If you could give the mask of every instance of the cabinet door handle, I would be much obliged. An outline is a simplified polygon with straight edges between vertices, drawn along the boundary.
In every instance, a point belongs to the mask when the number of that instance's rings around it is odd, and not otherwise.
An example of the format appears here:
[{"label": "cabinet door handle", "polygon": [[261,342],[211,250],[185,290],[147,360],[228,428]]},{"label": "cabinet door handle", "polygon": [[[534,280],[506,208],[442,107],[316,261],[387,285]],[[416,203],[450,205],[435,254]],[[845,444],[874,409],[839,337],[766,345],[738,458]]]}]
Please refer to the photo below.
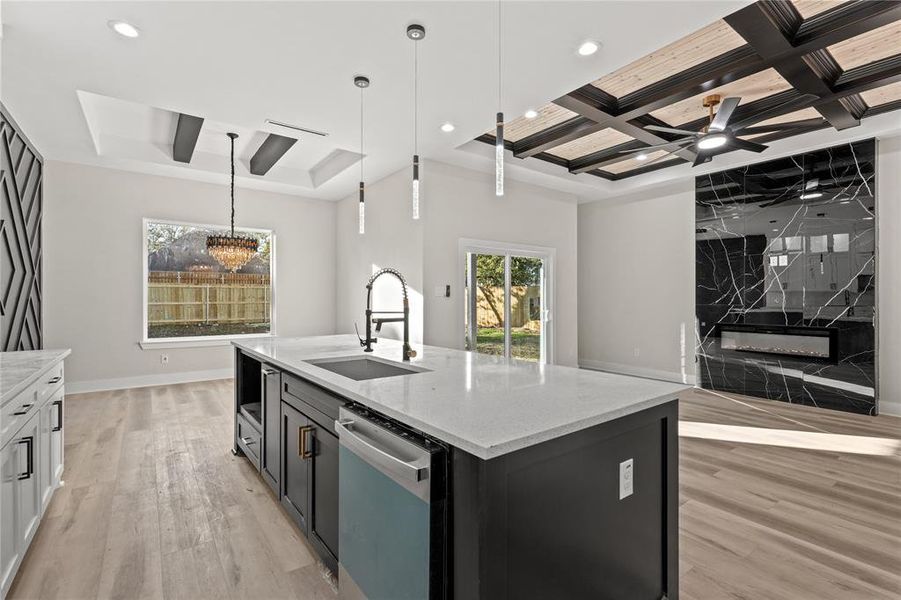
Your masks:
[{"label": "cabinet door handle", "polygon": [[273,375],[277,373],[277,371],[273,369],[263,369],[262,372],[263,375],[268,376]]},{"label": "cabinet door handle", "polygon": [[62,379],[62,376],[55,376],[46,383],[50,384],[54,384],[58,382]]},{"label": "cabinet door handle", "polygon": [[254,444],[256,442],[250,437],[242,437],[241,440],[244,444],[249,446]]},{"label": "cabinet door handle", "polygon": [[311,458],[313,455],[312,451],[309,451],[307,447],[307,433],[312,431],[314,428],[310,426],[306,426],[298,428],[298,455],[303,459]]},{"label": "cabinet door handle", "polygon": [[34,439],[32,435],[18,440],[18,444],[26,444],[27,460],[26,472],[18,474],[17,479],[20,480],[26,480],[30,478],[34,472],[33,449],[33,443]]},{"label": "cabinet door handle", "polygon": [[13,413],[12,414],[17,416],[20,415],[24,415],[28,413],[31,408],[34,404],[35,403],[30,403],[28,404],[24,404],[21,406],[21,410]]},{"label": "cabinet door handle", "polygon": [[50,430],[56,432],[63,430],[63,400],[57,400],[52,403],[57,409],[57,425]]}]

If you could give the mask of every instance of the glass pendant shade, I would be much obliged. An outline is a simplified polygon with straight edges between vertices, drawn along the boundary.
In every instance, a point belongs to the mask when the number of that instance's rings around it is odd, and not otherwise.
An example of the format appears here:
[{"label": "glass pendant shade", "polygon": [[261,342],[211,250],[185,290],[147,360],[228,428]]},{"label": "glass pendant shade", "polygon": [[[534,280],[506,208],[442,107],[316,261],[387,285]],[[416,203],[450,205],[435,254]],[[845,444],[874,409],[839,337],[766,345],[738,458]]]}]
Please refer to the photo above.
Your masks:
[{"label": "glass pendant shade", "polygon": [[364,182],[361,181],[359,184],[359,211],[358,216],[359,234],[365,234],[365,207],[364,186]]},{"label": "glass pendant shade", "polygon": [[231,143],[231,222],[230,233],[225,235],[212,235],[207,237],[206,244],[207,251],[217,262],[230,271],[235,272],[249,262],[258,251],[259,243],[257,239],[252,237],[235,235],[234,224],[234,174],[235,170],[234,151],[234,140],[239,136],[234,133],[228,133]]},{"label": "glass pendant shade", "polygon": [[413,159],[413,170],[412,193],[413,206],[412,209],[412,218],[415,220],[419,219],[420,215],[420,197],[419,156],[414,154]]},{"label": "glass pendant shade", "polygon": [[504,119],[502,111],[497,113],[496,134],[496,153],[495,157],[496,177],[496,196],[504,196]]}]

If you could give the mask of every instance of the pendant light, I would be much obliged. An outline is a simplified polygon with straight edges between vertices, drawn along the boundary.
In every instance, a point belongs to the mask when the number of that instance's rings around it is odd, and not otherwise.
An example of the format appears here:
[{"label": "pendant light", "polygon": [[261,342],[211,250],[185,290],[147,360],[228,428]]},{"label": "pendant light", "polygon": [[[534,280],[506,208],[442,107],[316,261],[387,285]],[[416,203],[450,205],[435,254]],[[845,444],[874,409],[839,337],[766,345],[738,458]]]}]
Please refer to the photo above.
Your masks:
[{"label": "pendant light", "polygon": [[235,175],[234,143],[239,134],[231,132],[227,134],[230,139],[231,151],[231,181],[230,185],[231,205],[231,226],[229,235],[216,235],[208,236],[206,242],[207,251],[214,259],[227,269],[234,272],[248,263],[258,251],[258,239],[247,236],[236,236],[234,224],[235,208],[235,187],[234,183]]},{"label": "pendant light", "polygon": [[371,81],[365,76],[359,75],[354,77],[354,85],[360,89],[360,170],[359,193],[359,212],[358,216],[359,234],[365,234],[365,190],[363,166],[364,157],[363,148],[363,90],[369,87]]},{"label": "pendant light", "polygon": [[425,38],[425,29],[422,25],[416,24],[412,24],[407,27],[406,33],[408,38],[414,42],[414,125],[413,129],[414,137],[413,170],[412,189],[412,217],[415,221],[419,219],[420,197],[420,167],[418,151],[418,46],[417,42]]},{"label": "pendant light", "polygon": [[504,117],[501,105],[502,75],[502,40],[501,35],[502,31],[501,22],[501,0],[498,0],[497,9],[498,18],[497,19],[498,29],[497,38],[498,46],[497,50],[498,64],[498,111],[496,117],[496,141],[495,156],[496,196],[504,196]]}]

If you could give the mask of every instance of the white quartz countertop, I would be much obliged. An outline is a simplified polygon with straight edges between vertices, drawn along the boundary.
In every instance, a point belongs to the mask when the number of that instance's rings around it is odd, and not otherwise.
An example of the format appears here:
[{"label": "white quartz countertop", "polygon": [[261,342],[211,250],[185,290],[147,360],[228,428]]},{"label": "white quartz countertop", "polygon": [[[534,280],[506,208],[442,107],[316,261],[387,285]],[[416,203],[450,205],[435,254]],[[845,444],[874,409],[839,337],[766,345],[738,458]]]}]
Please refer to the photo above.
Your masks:
[{"label": "white quartz countertop", "polygon": [[0,352],[0,405],[4,404],[22,391],[34,382],[48,369],[71,353],[70,349],[54,349],[51,350]]},{"label": "white quartz countertop", "polygon": [[437,438],[483,459],[489,459],[656,406],[677,398],[689,386],[641,378],[553,365],[545,365],[437,347],[413,345],[418,354],[409,364],[428,371],[415,374],[357,381],[318,367],[305,361],[326,358],[371,356],[401,363],[401,343],[393,340],[379,339],[372,354],[364,354],[356,337],[351,335],[317,337],[256,339],[232,343],[248,353]]}]

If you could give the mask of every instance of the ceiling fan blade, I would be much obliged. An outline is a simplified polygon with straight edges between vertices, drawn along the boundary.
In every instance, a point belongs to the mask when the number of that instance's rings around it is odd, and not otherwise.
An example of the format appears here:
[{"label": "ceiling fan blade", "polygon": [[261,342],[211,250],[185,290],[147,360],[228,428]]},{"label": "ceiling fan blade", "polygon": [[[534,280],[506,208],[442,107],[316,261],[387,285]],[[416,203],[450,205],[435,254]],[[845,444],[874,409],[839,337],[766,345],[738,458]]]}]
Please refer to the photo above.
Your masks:
[{"label": "ceiling fan blade", "polygon": [[819,117],[809,119],[779,123],[768,125],[753,126],[745,128],[736,132],[737,135],[751,135],[761,133],[777,132],[782,131],[796,129],[801,129],[818,126],[824,124],[824,119]]},{"label": "ceiling fan blade", "polygon": [[665,154],[652,160],[642,164],[640,168],[643,168],[664,160],[672,158],[672,154],[673,153],[669,152]]},{"label": "ceiling fan blade", "polygon": [[761,152],[768,148],[768,146],[755,142],[738,138],[732,138],[730,141],[731,146],[734,148],[756,152]]},{"label": "ceiling fan blade", "polygon": [[728,97],[721,102],[709,127],[709,130],[714,131],[722,131],[727,127],[729,120],[741,101],[741,97]]},{"label": "ceiling fan blade", "polygon": [[669,133],[680,134],[684,135],[693,136],[697,135],[697,132],[690,131],[682,129],[661,126],[653,125],[647,125],[644,129],[648,130]]},{"label": "ceiling fan blade", "polygon": [[701,164],[708,162],[713,159],[710,154],[703,152],[698,152],[694,161],[691,167],[695,167]]},{"label": "ceiling fan blade", "polygon": [[812,101],[819,97],[812,94],[805,94],[787,102],[778,105],[769,109],[758,112],[739,122],[732,124],[732,130],[740,130],[762,121],[803,108]]},{"label": "ceiling fan blade", "polygon": [[654,145],[644,147],[639,149],[622,150],[618,153],[622,154],[641,154],[663,149],[676,148],[681,145],[693,142],[693,138],[685,138],[685,139]]}]

